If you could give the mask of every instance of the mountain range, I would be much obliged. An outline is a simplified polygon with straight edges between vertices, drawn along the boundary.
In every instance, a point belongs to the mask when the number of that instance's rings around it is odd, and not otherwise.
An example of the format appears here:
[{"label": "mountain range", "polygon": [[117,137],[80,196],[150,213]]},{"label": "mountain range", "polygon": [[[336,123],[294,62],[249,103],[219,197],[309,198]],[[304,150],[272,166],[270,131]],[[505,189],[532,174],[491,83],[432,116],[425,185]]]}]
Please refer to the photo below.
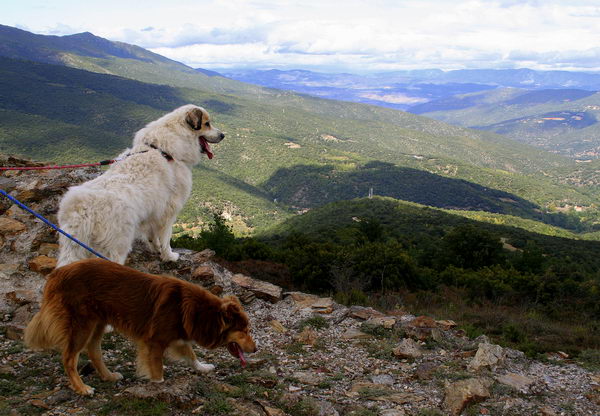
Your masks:
[{"label": "mountain range", "polygon": [[559,71],[538,71],[527,69],[479,70],[462,70],[444,71],[437,69],[387,72],[363,75],[340,73],[321,73],[304,70],[277,70],[237,69],[219,69],[218,72],[230,78],[249,83],[326,98],[371,104],[403,110],[408,110],[418,105],[459,95],[494,90],[498,88],[515,88],[531,90],[558,89],[575,89],[589,91],[600,91],[600,74],[594,73]]},{"label": "mountain range", "polygon": [[540,147],[546,150],[584,161],[596,159],[600,156],[600,125],[598,121],[600,114],[600,92],[575,89],[557,89],[529,90],[513,88],[498,88],[500,89],[454,96],[411,107],[410,111],[450,123],[494,132],[519,141]]},{"label": "mountain range", "polygon": [[209,109],[216,123],[228,136],[215,150],[216,158],[194,169],[194,191],[180,221],[191,224],[210,217],[212,210],[223,210],[241,233],[278,223],[300,209],[312,208],[334,200],[364,196],[369,187],[382,194],[447,209],[484,210],[552,223],[575,230],[593,230],[597,214],[596,177],[570,159],[521,144],[494,133],[454,126],[421,116],[377,106],[322,99],[233,80],[211,71],[200,71],[132,45],[109,41],[87,33],[63,37],[43,36],[0,25],[0,127],[0,151],[56,161],[85,161],[114,156],[129,144],[134,132],[147,122],[184,103],[192,102]]}]

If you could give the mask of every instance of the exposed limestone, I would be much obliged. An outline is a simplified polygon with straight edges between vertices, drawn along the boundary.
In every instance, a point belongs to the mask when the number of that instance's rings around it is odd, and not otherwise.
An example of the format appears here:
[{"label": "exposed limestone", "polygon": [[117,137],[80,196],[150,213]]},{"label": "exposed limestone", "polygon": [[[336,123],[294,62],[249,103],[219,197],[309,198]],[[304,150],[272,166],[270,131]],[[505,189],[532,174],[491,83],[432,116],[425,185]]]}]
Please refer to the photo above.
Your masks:
[{"label": "exposed limestone", "polygon": [[245,289],[250,291],[257,297],[274,303],[282,299],[282,288],[270,283],[257,280],[241,274],[235,274],[232,278],[232,282]]},{"label": "exposed limestone", "polygon": [[364,307],[355,305],[350,307],[349,313],[350,317],[357,319],[368,320],[372,318],[379,317],[383,317],[384,314],[370,307]]},{"label": "exposed limestone", "polygon": [[356,328],[350,328],[340,336],[343,340],[347,340],[364,339],[372,338],[372,336],[363,332]]},{"label": "exposed limestone", "polygon": [[287,330],[279,321],[275,320],[271,320],[269,323],[270,326],[276,331],[283,334],[287,332]]},{"label": "exposed limestone", "polygon": [[56,259],[43,255],[36,257],[29,261],[28,266],[29,264],[29,269],[35,272],[45,275],[49,273],[56,267],[57,261]]},{"label": "exposed limestone", "polygon": [[5,217],[0,217],[0,234],[5,235],[11,235],[21,233],[27,229],[26,225],[21,222],[20,221]]},{"label": "exposed limestone", "polygon": [[279,409],[272,407],[269,402],[268,402],[264,400],[257,400],[256,402],[259,404],[267,416],[286,416],[285,412]]},{"label": "exposed limestone", "polygon": [[191,276],[190,276],[192,280],[197,280],[203,282],[213,281],[214,279],[214,272],[210,266],[202,265],[203,266],[198,266],[191,274]]},{"label": "exposed limestone", "polygon": [[13,304],[17,306],[21,306],[38,301],[38,297],[36,293],[30,290],[19,289],[6,293],[5,296],[8,302]]},{"label": "exposed limestone", "polygon": [[503,348],[498,345],[491,344],[487,343],[481,343],[479,347],[475,356],[469,365],[469,370],[477,371],[485,367],[495,370],[504,361],[505,355]]},{"label": "exposed limestone", "polygon": [[333,310],[335,302],[330,298],[319,298],[313,303],[312,303],[311,307],[316,313],[325,314],[329,314],[333,312]]},{"label": "exposed limestone", "polygon": [[432,318],[425,316],[419,316],[410,321],[403,322],[402,326],[406,332],[407,335],[418,340],[423,341],[431,337],[432,331],[437,328],[436,321]]},{"label": "exposed limestone", "polygon": [[446,331],[451,329],[457,326],[456,322],[455,322],[451,320],[436,320],[435,322],[438,327]]},{"label": "exposed limestone", "polygon": [[456,416],[460,415],[467,405],[485,400],[490,397],[489,387],[493,384],[491,380],[483,378],[472,378],[451,383],[448,383],[445,387],[445,393],[444,404],[451,414]]},{"label": "exposed limestone", "polygon": [[142,399],[149,399],[153,398],[170,403],[187,401],[193,392],[193,385],[190,384],[188,377],[178,377],[171,379],[167,379],[162,383],[147,383],[144,385],[133,386],[125,389],[125,393],[134,397]]},{"label": "exposed limestone", "polygon": [[421,357],[423,354],[420,345],[411,338],[404,338],[400,343],[393,351],[394,355],[400,358],[409,358],[413,359]]},{"label": "exposed limestone", "polygon": [[292,374],[292,377],[298,381],[303,384],[313,385],[317,385],[322,382],[324,378],[322,374],[318,374],[311,371],[297,371]]},{"label": "exposed limestone", "polygon": [[500,383],[507,385],[522,393],[529,393],[529,389],[535,381],[535,380],[529,377],[520,374],[512,373],[508,373],[498,376],[496,376],[496,380]]},{"label": "exposed limestone", "polygon": [[372,317],[367,320],[366,323],[375,326],[381,326],[387,329],[389,329],[393,328],[397,321],[396,318],[388,316],[383,316],[379,317]]},{"label": "exposed limestone", "polygon": [[204,251],[198,252],[193,255],[193,262],[196,263],[203,263],[208,261],[212,259],[215,255],[216,254],[214,250],[209,249],[205,249]]},{"label": "exposed limestone", "polygon": [[295,307],[297,310],[306,309],[311,309],[312,312],[322,314],[331,314],[334,310],[337,304],[330,297],[322,298],[315,295],[307,294],[299,292],[289,292],[285,294],[294,302]]},{"label": "exposed limestone", "polygon": [[41,255],[55,257],[57,256],[51,256],[52,254],[56,255],[58,253],[59,245],[54,243],[41,243],[40,248],[39,246],[38,253]]}]

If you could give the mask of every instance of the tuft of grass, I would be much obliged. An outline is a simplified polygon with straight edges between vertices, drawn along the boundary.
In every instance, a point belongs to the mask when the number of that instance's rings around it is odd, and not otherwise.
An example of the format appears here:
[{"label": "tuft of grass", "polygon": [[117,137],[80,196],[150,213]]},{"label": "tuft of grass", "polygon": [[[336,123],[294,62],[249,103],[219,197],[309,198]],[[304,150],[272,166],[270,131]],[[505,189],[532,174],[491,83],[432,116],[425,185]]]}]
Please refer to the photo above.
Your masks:
[{"label": "tuft of grass", "polygon": [[593,371],[597,371],[600,370],[600,350],[596,349],[586,349],[579,354],[578,361],[586,368]]},{"label": "tuft of grass", "polygon": [[328,321],[323,317],[318,315],[302,320],[299,324],[299,330],[301,331],[302,330],[308,326],[312,327],[318,330],[328,328],[330,325]]},{"label": "tuft of grass", "polygon": [[285,347],[286,352],[289,354],[294,355],[305,354],[306,352],[302,343],[298,342],[292,342]]},{"label": "tuft of grass", "polygon": [[364,387],[366,388],[361,388],[358,392],[360,397],[365,400],[371,400],[375,399],[379,397],[386,396],[390,394],[390,390],[385,388],[369,387]]},{"label": "tuft of grass", "polygon": [[168,414],[169,410],[167,403],[152,399],[127,398],[119,397],[114,397],[113,399],[103,405],[98,411],[98,415],[140,416],[160,416]]},{"label": "tuft of grass", "polygon": [[388,360],[394,359],[393,350],[397,344],[389,340],[378,340],[374,341],[368,340],[364,340],[358,344],[373,358]]},{"label": "tuft of grass", "polygon": [[5,375],[0,375],[0,397],[8,397],[19,394],[23,391],[23,387],[17,382],[15,380],[13,376]]},{"label": "tuft of grass", "polygon": [[300,400],[288,406],[283,406],[284,410],[291,416],[315,416],[319,415],[319,410],[316,404],[313,399],[307,398],[301,398]]},{"label": "tuft of grass", "polygon": [[228,402],[224,394],[217,394],[208,398],[207,402],[203,407],[203,411],[208,415],[229,415],[233,414],[234,409],[232,405]]}]

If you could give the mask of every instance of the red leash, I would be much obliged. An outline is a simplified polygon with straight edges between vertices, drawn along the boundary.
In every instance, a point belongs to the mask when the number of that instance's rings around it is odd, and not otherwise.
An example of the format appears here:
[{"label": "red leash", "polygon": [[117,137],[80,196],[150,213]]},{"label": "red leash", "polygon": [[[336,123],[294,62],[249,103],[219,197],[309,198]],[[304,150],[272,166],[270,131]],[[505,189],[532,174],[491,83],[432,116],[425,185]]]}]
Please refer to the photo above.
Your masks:
[{"label": "red leash", "polygon": [[13,166],[5,167],[0,167],[0,171],[17,170],[37,170],[58,169],[79,168],[83,167],[102,166],[108,165],[120,160],[121,159],[113,159],[111,160],[106,160],[94,163],[82,164],[71,165],[49,166],[38,166],[30,167],[32,166],[24,167]]}]

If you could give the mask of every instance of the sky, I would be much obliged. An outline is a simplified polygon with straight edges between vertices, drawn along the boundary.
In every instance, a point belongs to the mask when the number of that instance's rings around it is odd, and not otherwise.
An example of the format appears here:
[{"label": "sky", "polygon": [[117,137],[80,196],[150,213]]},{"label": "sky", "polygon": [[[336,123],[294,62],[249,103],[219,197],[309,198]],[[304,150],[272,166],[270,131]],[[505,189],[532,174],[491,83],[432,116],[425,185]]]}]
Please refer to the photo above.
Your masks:
[{"label": "sky", "polygon": [[86,31],[111,40],[135,44],[193,67],[212,69],[234,68],[283,69],[305,69],[335,72],[367,73],[391,70],[437,68],[447,70],[468,68],[529,68],[541,70],[561,70],[600,71],[600,0],[232,0],[140,0],[0,0],[0,23],[40,34],[67,35]]}]

